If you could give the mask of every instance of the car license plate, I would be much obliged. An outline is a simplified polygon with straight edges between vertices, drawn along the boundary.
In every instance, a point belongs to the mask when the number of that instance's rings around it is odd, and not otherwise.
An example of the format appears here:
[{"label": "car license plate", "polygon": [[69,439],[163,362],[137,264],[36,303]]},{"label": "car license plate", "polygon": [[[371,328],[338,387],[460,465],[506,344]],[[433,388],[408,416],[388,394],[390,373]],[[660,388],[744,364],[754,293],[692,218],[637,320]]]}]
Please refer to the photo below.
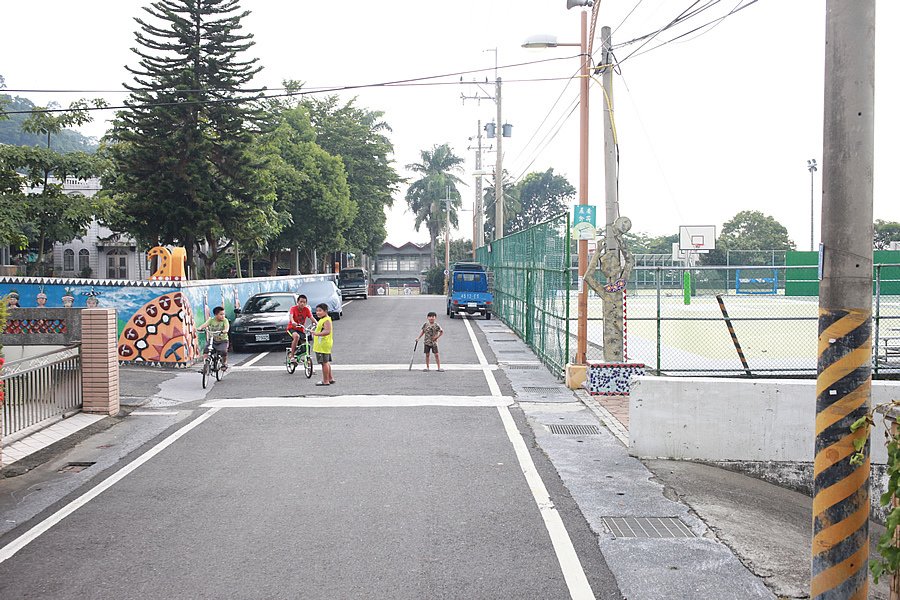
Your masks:
[{"label": "car license plate", "polygon": [[256,334],[254,339],[258,342],[267,341],[269,341],[270,337],[269,334]]},{"label": "car license plate", "polygon": [[470,302],[466,305],[470,308],[477,308],[477,306],[478,306],[476,302]]}]

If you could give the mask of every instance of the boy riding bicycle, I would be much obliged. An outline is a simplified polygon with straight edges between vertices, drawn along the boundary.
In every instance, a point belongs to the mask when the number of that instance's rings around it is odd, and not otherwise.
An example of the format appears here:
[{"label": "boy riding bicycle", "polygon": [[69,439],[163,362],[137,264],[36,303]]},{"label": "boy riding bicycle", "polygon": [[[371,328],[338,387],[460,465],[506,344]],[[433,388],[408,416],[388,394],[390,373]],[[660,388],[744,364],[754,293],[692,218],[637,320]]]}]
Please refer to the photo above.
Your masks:
[{"label": "boy riding bicycle", "polygon": [[287,327],[287,332],[292,338],[290,354],[293,362],[296,362],[296,350],[302,335],[306,339],[307,333],[305,325],[311,320],[314,327],[316,322],[308,305],[307,295],[299,294],[296,305],[291,307],[289,314],[289,323]]},{"label": "boy riding bicycle", "polygon": [[230,328],[229,322],[226,317],[223,307],[218,306],[213,309],[213,316],[197,328],[197,332],[208,328],[208,335],[212,336],[213,348],[222,356],[222,371],[227,370],[228,341],[228,332]]}]

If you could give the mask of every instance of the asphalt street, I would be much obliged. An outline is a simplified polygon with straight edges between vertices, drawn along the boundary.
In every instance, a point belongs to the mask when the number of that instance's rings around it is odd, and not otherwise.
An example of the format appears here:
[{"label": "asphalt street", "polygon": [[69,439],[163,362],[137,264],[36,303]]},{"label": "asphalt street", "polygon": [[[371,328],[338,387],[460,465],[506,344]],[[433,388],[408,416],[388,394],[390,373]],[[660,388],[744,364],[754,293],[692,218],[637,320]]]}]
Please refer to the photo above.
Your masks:
[{"label": "asphalt street", "polygon": [[[536,446],[533,434],[480,328],[445,316],[442,298],[375,298],[346,304],[342,320],[335,322],[334,386],[318,387],[319,367],[312,379],[283,369],[284,349],[230,357],[234,368],[210,389],[201,392],[198,374],[185,371],[147,388],[147,409],[179,419],[101,473],[0,537],[0,598],[515,598],[519,599],[622,598],[591,529],[547,457]],[[446,333],[439,342],[447,372],[422,372],[424,355],[417,353],[413,370],[407,370],[414,341],[429,309],[437,312]],[[137,384],[128,395],[138,399],[142,386]],[[167,385],[169,392],[162,405],[157,397]]]}]

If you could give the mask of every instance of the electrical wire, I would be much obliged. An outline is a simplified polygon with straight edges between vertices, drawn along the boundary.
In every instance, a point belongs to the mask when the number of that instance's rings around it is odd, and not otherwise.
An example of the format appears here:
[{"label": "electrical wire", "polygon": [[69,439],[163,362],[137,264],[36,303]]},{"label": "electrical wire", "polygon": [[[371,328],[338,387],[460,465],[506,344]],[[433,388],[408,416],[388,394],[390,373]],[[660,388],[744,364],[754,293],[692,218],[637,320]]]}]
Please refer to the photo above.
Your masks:
[{"label": "electrical wire", "polygon": [[622,62],[631,57],[637,57],[662,47],[666,45],[705,28],[710,27],[708,29],[690,39],[684,41],[686,42],[694,40],[711,31],[724,21],[728,17],[758,2],[760,0],[749,0],[746,4],[742,4],[745,0],[739,0],[738,4],[730,11],[724,15],[670,39],[645,50],[641,52],[634,52],[621,61]]},{"label": "electrical wire", "polygon": [[[458,76],[494,70],[495,66],[487,68],[480,68],[442,74],[425,76],[391,81],[353,86],[323,86],[315,88],[308,88],[316,91],[340,88],[371,87],[392,85],[438,79],[454,76]],[[210,93],[215,92],[248,93],[256,93],[270,91],[291,91],[291,88],[279,87],[268,88],[264,87],[241,90],[209,88],[205,89],[194,89],[184,90],[180,89],[160,90],[171,94],[186,93]],[[10,92],[23,93],[83,93],[87,94],[94,93],[132,93],[128,89],[106,90],[39,89],[0,89],[0,93]],[[560,57],[553,57],[499,66],[495,69],[506,69],[576,58],[581,54],[572,56]]]}]

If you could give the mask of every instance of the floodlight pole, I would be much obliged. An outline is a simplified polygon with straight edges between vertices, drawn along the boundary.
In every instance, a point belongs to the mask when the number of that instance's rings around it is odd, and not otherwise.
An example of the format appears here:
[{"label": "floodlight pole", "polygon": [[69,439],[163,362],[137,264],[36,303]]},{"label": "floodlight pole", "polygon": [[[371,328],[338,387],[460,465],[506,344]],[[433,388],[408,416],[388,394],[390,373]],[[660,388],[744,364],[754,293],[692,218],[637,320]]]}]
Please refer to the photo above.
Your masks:
[{"label": "floodlight pole", "polygon": [[[869,537],[869,487],[870,471],[868,426],[851,432],[850,425],[868,414],[871,397],[873,244],[874,76],[876,0],[826,0],[826,18],[822,228],[822,266],[819,298],[817,383],[816,398],[812,563],[810,595],[813,600],[838,600],[867,597]],[[861,443],[861,461],[850,460],[855,451],[854,442]]]}]

